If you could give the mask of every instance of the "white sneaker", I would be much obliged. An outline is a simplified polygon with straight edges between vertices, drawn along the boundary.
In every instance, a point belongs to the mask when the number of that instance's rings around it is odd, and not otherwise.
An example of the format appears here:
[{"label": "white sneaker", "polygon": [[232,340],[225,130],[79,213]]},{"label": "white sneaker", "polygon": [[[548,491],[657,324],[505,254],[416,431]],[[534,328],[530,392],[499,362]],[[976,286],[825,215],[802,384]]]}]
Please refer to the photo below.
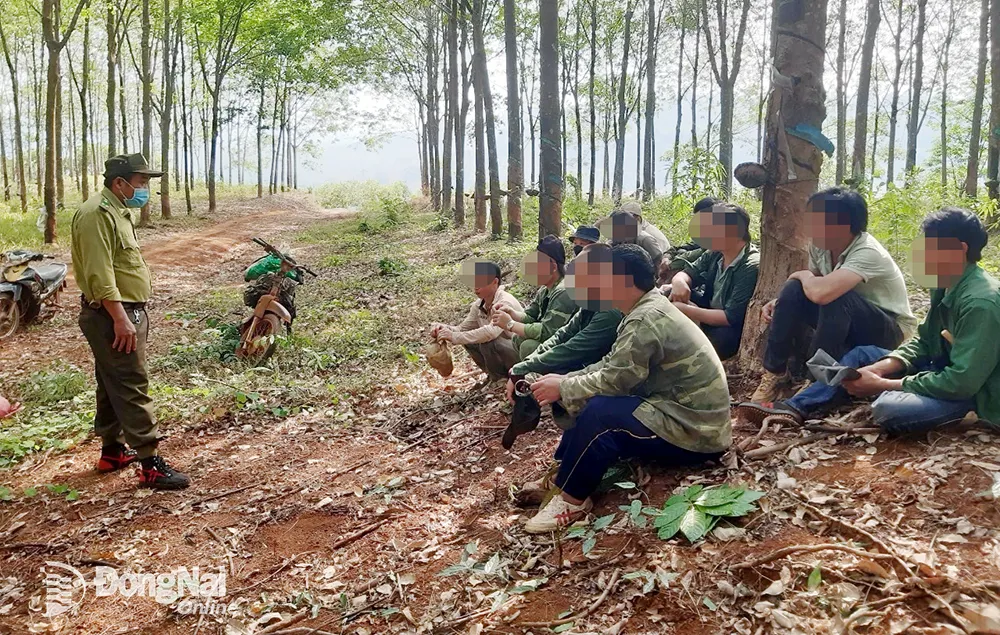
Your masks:
[{"label": "white sneaker", "polygon": [[589,497],[580,505],[569,504],[561,495],[556,495],[532,518],[526,524],[524,528],[527,533],[537,534],[550,532],[567,526],[585,517],[588,512],[592,509],[593,505]]}]

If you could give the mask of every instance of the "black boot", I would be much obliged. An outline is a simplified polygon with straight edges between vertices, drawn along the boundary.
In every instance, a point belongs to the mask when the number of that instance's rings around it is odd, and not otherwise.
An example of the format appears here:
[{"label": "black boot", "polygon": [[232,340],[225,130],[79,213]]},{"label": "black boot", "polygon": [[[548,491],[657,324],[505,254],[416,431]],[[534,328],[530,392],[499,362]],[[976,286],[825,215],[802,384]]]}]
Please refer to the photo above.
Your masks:
[{"label": "black boot", "polygon": [[133,450],[119,443],[111,445],[106,445],[102,447],[101,456],[96,466],[96,471],[100,473],[109,473],[124,468],[137,460],[137,453]]},{"label": "black boot", "polygon": [[515,401],[510,423],[504,432],[502,439],[502,446],[509,451],[518,436],[536,429],[541,415],[541,408],[531,393],[527,382],[522,380],[517,382],[514,393]]},{"label": "black boot", "polygon": [[140,480],[139,487],[166,490],[175,490],[188,488],[190,480],[186,475],[171,468],[161,456],[157,455],[141,460]]}]

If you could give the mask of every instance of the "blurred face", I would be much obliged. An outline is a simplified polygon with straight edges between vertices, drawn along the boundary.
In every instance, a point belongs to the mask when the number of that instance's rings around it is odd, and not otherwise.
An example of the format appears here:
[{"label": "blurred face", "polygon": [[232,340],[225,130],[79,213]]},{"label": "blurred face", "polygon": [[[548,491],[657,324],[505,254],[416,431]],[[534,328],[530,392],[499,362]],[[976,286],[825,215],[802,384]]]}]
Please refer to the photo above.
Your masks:
[{"label": "blurred face", "polygon": [[689,229],[693,241],[703,248],[714,251],[723,251],[743,242],[743,233],[740,227],[741,220],[737,214],[724,208],[718,208],[701,212],[692,216]]},{"label": "blurred face", "polygon": [[612,217],[611,228],[611,239],[613,243],[634,243],[638,236],[638,220],[634,216],[627,214],[620,214]]},{"label": "blurred face", "polygon": [[819,249],[828,249],[849,243],[853,237],[850,228],[849,219],[839,218],[837,214],[826,210],[824,201],[815,201],[806,212],[806,234]]},{"label": "blurred face", "polygon": [[537,286],[546,286],[553,280],[558,277],[558,267],[555,261],[549,256],[538,251],[533,251],[526,255],[522,262],[521,271],[521,275],[531,284]]},{"label": "blurred face", "polygon": [[961,277],[967,264],[968,245],[955,238],[918,236],[913,244],[911,254],[911,265],[914,278],[921,286],[934,289],[952,287]]},{"label": "blurred face", "polygon": [[566,284],[575,302],[582,308],[594,311],[602,311],[611,309],[616,296],[616,282],[611,262],[592,262],[588,252],[584,252],[570,263],[566,280]]},{"label": "blurred face", "polygon": [[593,242],[582,238],[574,237],[572,240],[572,248],[574,256],[578,256],[586,246],[593,244]]},{"label": "blurred face", "polygon": [[483,264],[470,259],[462,264],[460,278],[465,285],[472,289],[477,297],[485,302],[491,302],[500,284],[499,280],[492,272],[488,273],[486,268]]}]

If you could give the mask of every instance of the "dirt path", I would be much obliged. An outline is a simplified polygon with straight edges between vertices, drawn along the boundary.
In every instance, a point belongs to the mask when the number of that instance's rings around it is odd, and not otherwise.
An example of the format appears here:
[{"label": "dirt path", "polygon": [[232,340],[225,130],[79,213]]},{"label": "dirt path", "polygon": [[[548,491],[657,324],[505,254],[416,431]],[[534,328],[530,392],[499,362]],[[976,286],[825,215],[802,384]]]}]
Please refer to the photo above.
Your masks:
[{"label": "dirt path", "polygon": [[[238,258],[250,263],[261,250],[249,241],[255,236],[266,237],[291,231],[314,222],[342,217],[353,213],[346,209],[321,209],[303,197],[289,195],[275,198],[243,200],[226,205],[225,220],[196,229],[164,233],[163,227],[139,231],[143,255],[153,274],[154,288],[149,310],[154,327],[162,316],[183,299],[184,294],[210,291],[202,282],[216,272],[222,264]],[[21,331],[17,336],[0,344],[0,373],[9,374],[39,367],[42,359],[62,360],[87,369],[91,368],[89,350],[76,324],[80,291],[74,281],[71,268],[67,280],[68,288],[60,294],[60,310],[49,320]],[[242,280],[234,280],[232,284],[241,284]]]}]

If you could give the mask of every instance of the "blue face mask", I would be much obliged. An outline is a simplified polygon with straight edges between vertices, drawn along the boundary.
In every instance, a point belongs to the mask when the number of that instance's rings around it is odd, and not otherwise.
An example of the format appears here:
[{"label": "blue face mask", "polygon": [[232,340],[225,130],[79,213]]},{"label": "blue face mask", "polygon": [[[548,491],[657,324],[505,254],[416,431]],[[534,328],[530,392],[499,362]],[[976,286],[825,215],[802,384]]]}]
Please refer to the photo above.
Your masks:
[{"label": "blue face mask", "polygon": [[150,196],[149,186],[140,188],[133,187],[133,193],[132,197],[125,200],[124,205],[129,208],[142,208],[149,202]]}]

